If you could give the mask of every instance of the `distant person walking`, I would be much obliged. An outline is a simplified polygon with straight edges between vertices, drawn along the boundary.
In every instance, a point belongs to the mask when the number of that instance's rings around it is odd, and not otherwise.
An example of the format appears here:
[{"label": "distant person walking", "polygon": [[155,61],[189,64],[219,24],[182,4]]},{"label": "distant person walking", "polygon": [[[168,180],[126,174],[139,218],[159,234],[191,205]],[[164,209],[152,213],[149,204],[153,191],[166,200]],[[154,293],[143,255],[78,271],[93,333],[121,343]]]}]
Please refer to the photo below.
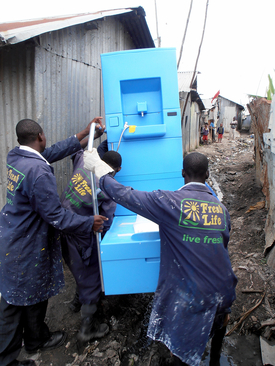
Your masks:
[{"label": "distant person walking", "polygon": [[230,123],[231,129],[231,134],[230,134],[232,139],[234,140],[235,138],[235,132],[237,125],[237,121],[236,117],[233,117],[233,119]]},{"label": "distant person walking", "polygon": [[212,140],[212,142],[215,142],[215,130],[214,121],[212,120],[210,124],[210,132]]},{"label": "distant person walking", "polygon": [[224,132],[223,123],[220,123],[220,125],[217,129],[218,139],[218,143],[221,143],[222,141],[223,136]]},{"label": "distant person walking", "polygon": [[203,129],[203,142],[206,146],[208,143],[208,138],[209,130],[208,125],[209,124],[205,123],[205,127]]}]

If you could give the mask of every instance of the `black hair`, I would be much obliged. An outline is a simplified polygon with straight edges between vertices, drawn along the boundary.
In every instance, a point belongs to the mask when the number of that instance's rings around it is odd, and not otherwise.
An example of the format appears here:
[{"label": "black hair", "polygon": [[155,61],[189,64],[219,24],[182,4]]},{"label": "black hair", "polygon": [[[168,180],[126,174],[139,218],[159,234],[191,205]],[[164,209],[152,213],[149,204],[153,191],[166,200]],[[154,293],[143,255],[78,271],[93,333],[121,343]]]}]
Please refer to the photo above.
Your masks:
[{"label": "black hair", "polygon": [[103,155],[102,160],[110,166],[111,168],[116,169],[121,167],[122,163],[122,158],[120,154],[118,152],[114,151],[110,150],[112,151],[108,151]]},{"label": "black hair", "polygon": [[16,126],[16,134],[20,145],[28,145],[28,144],[33,142],[36,140],[39,133],[43,134],[43,130],[40,125],[36,122],[30,119],[23,119],[18,122]]},{"label": "black hair", "polygon": [[207,172],[208,168],[208,161],[206,156],[202,154],[197,152],[194,152],[189,154],[184,158],[183,163],[183,168],[188,176],[193,177],[200,177],[204,175]]}]

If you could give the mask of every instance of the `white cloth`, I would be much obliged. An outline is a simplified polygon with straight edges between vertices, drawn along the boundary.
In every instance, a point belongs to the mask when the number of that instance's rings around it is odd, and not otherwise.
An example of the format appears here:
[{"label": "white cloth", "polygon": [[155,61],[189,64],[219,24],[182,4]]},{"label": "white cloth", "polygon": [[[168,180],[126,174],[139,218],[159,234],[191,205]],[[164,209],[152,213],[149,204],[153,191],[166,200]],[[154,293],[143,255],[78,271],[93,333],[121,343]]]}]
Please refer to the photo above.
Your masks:
[{"label": "white cloth", "polygon": [[20,145],[19,148],[27,151],[32,152],[36,154],[42,158],[48,165],[50,165],[48,161],[36,150],[28,146],[24,145]]},{"label": "white cloth", "polygon": [[103,176],[114,171],[110,166],[100,159],[100,158],[95,147],[91,151],[87,150],[84,151],[84,168],[94,173],[97,178],[99,179]]}]

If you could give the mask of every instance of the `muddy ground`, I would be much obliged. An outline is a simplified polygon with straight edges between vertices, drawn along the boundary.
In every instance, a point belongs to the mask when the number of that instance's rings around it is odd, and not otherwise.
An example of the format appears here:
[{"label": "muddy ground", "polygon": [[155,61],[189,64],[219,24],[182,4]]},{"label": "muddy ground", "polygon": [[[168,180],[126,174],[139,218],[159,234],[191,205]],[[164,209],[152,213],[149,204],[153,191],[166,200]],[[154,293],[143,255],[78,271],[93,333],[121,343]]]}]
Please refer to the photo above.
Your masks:
[{"label": "muddy ground", "polygon": [[[272,340],[275,334],[275,329],[270,325],[265,325],[265,321],[275,317],[275,282],[274,271],[267,266],[263,251],[265,243],[264,229],[267,211],[260,202],[264,201],[264,196],[255,181],[255,167],[253,158],[254,150],[254,142],[252,136],[245,133],[237,134],[234,141],[228,139],[227,134],[221,143],[211,143],[206,146],[200,146],[197,151],[205,153],[209,159],[211,176],[209,182],[219,194],[230,213],[232,226],[229,250],[233,268],[239,280],[237,288],[237,298],[232,307],[232,312],[228,331],[232,333],[227,336],[224,343],[221,366],[233,365],[258,366],[262,365],[259,339],[260,335]],[[62,329],[69,333],[65,345],[56,350],[38,353],[30,357],[36,361],[37,366],[105,366],[109,365],[120,366],[162,366],[171,365],[170,354],[162,344],[151,342],[146,336],[146,332],[152,301],[153,294],[144,294],[103,297],[98,314],[99,319],[108,323],[110,327],[110,333],[102,339],[92,341],[83,345],[79,345],[76,340],[76,335],[80,325],[80,313],[72,313],[68,305],[74,294],[75,288],[74,280],[66,266],[65,269],[66,289],[62,294],[50,299],[47,316],[48,325],[52,331]],[[207,349],[201,365],[208,365],[209,359]],[[20,359],[30,358],[22,349]],[[258,204],[256,209],[250,208]]]}]

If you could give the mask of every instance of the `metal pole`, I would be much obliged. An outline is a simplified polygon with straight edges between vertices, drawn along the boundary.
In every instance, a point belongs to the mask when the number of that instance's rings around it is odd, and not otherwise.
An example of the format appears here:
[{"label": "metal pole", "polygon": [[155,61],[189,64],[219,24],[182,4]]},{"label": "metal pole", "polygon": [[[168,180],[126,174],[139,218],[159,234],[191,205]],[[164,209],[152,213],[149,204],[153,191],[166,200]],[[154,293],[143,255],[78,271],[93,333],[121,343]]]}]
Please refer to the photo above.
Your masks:
[{"label": "metal pole", "polygon": [[[98,203],[96,189],[96,181],[95,176],[91,171],[91,183],[92,197],[93,203],[94,215],[99,215]],[[101,283],[102,290],[104,293],[104,286],[102,268],[101,257],[100,246],[101,238],[101,234],[97,232],[95,232],[97,245],[98,255],[99,267]],[[95,130],[95,123],[92,123],[90,129],[88,144],[88,150],[92,150],[93,146]]]},{"label": "metal pole", "polygon": [[158,23],[157,10],[157,5],[156,0],[155,1],[155,8],[156,24],[157,38],[158,44],[158,48],[160,48],[161,44],[161,39],[159,35],[158,27]]},{"label": "metal pole", "polygon": [[186,23],[185,30],[181,45],[180,53],[177,65],[177,69],[179,69],[179,67],[182,55],[183,47],[185,40],[186,35],[187,33],[188,25],[190,17],[193,1],[194,0],[191,0],[190,6],[189,8],[189,12]]}]

